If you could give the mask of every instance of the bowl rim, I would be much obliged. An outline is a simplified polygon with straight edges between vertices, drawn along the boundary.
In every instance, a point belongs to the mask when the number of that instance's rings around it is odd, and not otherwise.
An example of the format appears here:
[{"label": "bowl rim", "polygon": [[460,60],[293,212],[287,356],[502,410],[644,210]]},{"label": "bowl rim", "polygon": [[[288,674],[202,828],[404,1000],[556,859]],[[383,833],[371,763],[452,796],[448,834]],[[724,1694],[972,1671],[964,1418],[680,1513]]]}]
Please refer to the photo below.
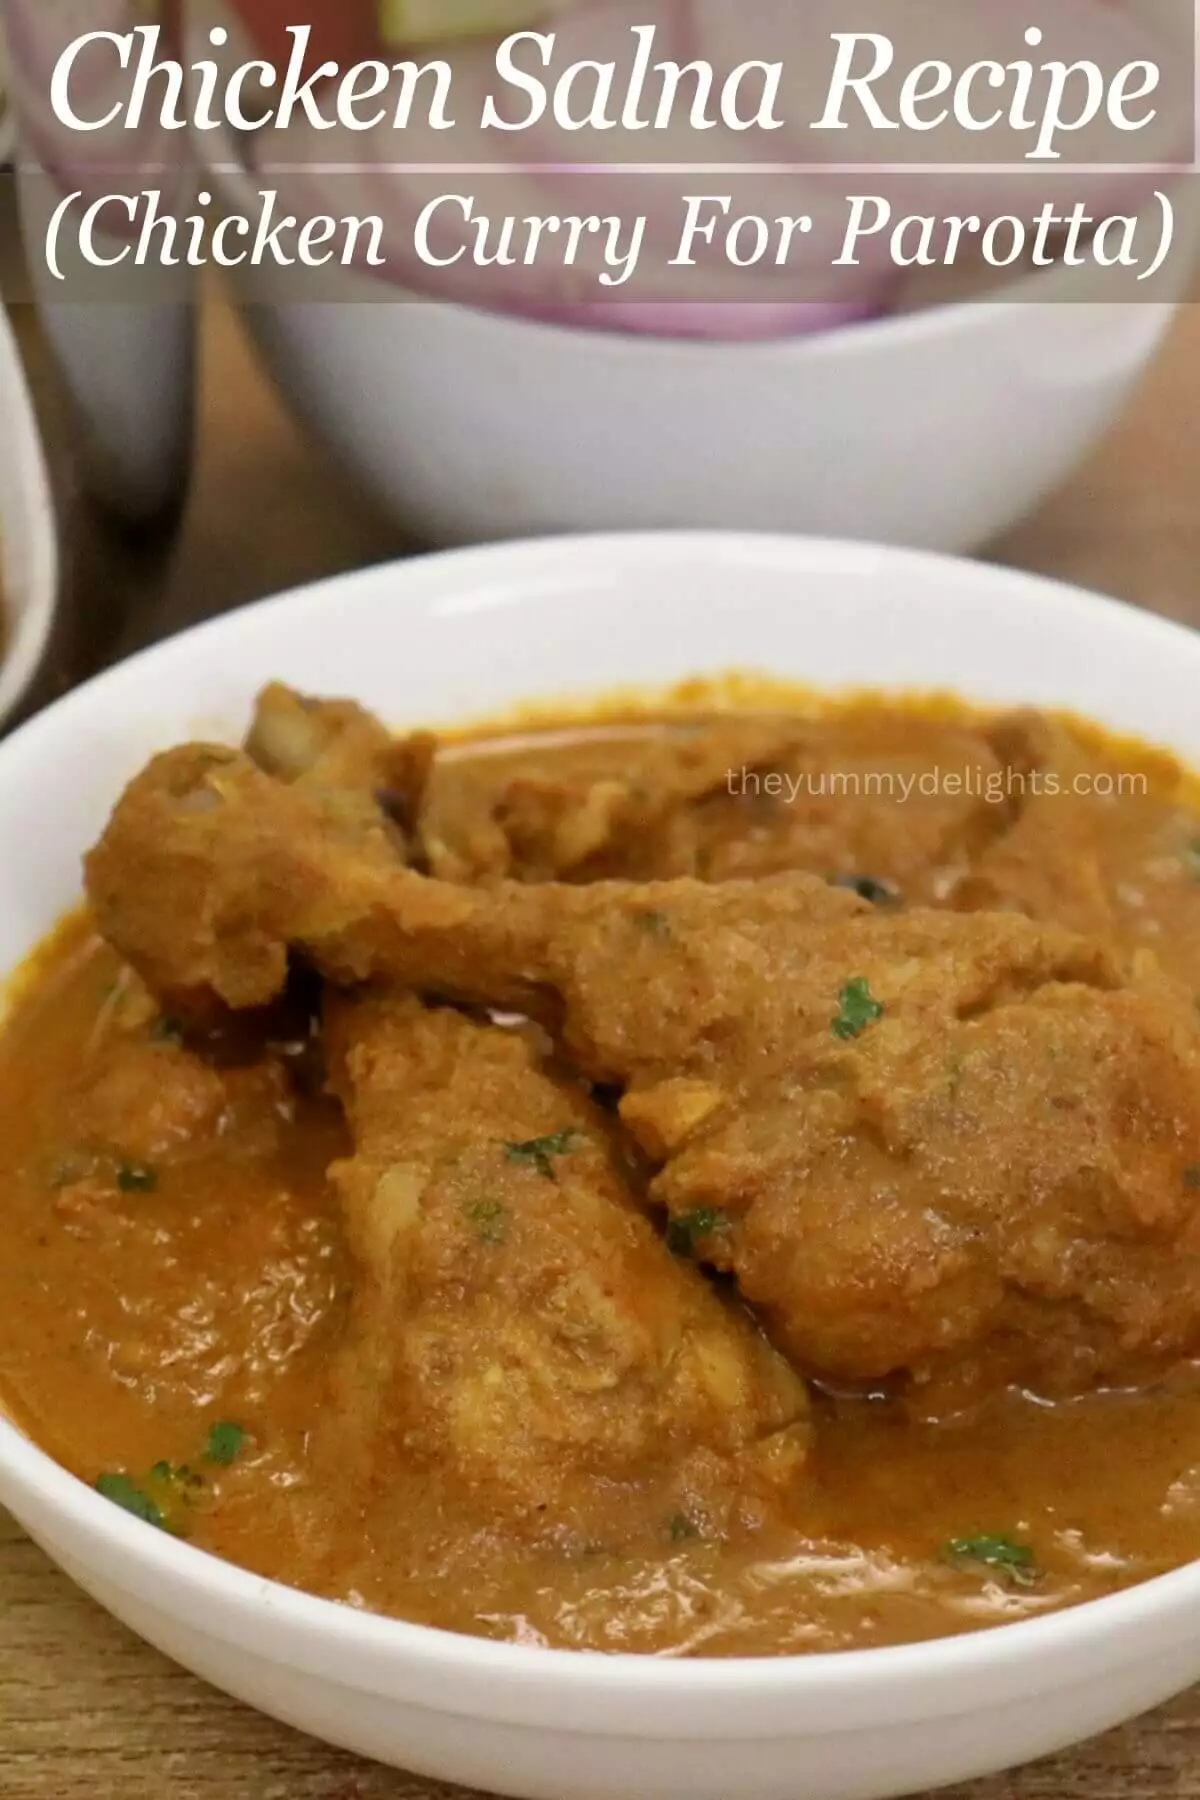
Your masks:
[{"label": "bowl rim", "polygon": [[[329,1679],[361,1692],[401,1694],[406,1670],[430,1678],[453,1677],[426,1707],[505,1722],[548,1699],[586,1703],[593,1719],[621,1703],[636,1704],[636,1715],[620,1720],[622,1736],[653,1737],[685,1731],[698,1739],[762,1736],[762,1716],[749,1707],[741,1720],[716,1710],[719,1701],[814,1704],[859,1702],[869,1692],[876,1726],[911,1718],[916,1692],[925,1720],[972,1711],[966,1691],[973,1678],[1008,1676],[1007,1698],[1044,1691],[1046,1661],[1071,1667],[1072,1681],[1144,1659],[1138,1628],[1171,1622],[1175,1639],[1195,1637],[1191,1622],[1200,1601],[1200,1558],[1119,1591],[1041,1615],[916,1643],[775,1657],[672,1658],[626,1653],[607,1655],[491,1640],[360,1610],[268,1579],[138,1522],[77,1478],[0,1412],[0,1500],[50,1543],[58,1520],[87,1542],[89,1555],[114,1586],[127,1590],[141,1578],[152,1579],[157,1609],[195,1620],[217,1642],[237,1644],[245,1628],[269,1618],[288,1648],[261,1651],[273,1661],[301,1667],[315,1653]],[[316,581],[216,617],[139,652],[59,699],[0,744],[0,784],[10,761],[36,757],[105,686],[141,681],[161,660],[186,657],[199,638],[236,637],[248,622],[272,621],[301,608],[323,608],[379,583],[417,583],[430,568],[463,573],[546,557],[554,561],[612,552],[638,560],[679,551],[752,558],[767,555],[877,564],[881,581],[901,562],[914,574],[930,569],[1055,609],[1079,626],[1106,625],[1157,639],[1163,654],[1200,655],[1200,635],[1182,624],[1066,582],[936,552],[772,533],[679,530],[535,538],[435,552]],[[822,1731],[861,1729],[862,1715],[837,1710],[821,1718]],[[329,1657],[339,1650],[367,1661],[343,1676]],[[570,1714],[552,1729],[589,1730]],[[712,1714],[687,1712],[698,1698],[714,1702]],[[812,1723],[796,1712],[793,1735],[804,1735]]]},{"label": "bowl rim", "polygon": [[58,552],[55,510],[40,429],[16,336],[6,311],[0,305],[0,384],[11,412],[5,426],[10,436],[13,477],[11,492],[2,497],[3,564],[10,580],[15,545],[23,566],[19,593],[9,590],[4,597],[8,631],[5,652],[0,658],[0,727],[31,685],[46,654],[58,607]]}]

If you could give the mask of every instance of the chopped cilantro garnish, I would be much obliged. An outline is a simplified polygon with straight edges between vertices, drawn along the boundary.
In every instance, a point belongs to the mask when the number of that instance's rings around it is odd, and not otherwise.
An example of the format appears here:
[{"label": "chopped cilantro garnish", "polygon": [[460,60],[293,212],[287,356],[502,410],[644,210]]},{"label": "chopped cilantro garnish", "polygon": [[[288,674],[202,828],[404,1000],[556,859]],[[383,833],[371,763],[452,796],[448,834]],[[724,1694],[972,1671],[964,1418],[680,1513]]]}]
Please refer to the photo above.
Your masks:
[{"label": "chopped cilantro garnish", "polygon": [[1200,1166],[1194,1165],[1189,1165],[1182,1170],[1182,1179],[1184,1187],[1189,1190],[1200,1190]]},{"label": "chopped cilantro garnish", "polygon": [[178,1045],[183,1041],[183,1024],[175,1017],[168,1015],[160,1015],[154,1022],[151,1031],[151,1037],[153,1042]]},{"label": "chopped cilantro garnish", "polygon": [[883,1016],[884,1006],[871,995],[868,980],[860,977],[849,980],[839,994],[839,1010],[831,1023],[831,1032],[840,1039],[847,1040],[858,1037],[867,1027]]},{"label": "chopped cilantro garnish", "polygon": [[491,1245],[501,1244],[507,1235],[508,1221],[507,1210],[500,1201],[489,1195],[467,1204],[465,1209],[467,1218],[481,1242]]},{"label": "chopped cilantro garnish", "polygon": [[203,1455],[206,1461],[228,1467],[235,1461],[246,1440],[247,1432],[238,1424],[227,1421],[220,1421],[211,1426]]},{"label": "chopped cilantro garnish", "polygon": [[[174,1464],[167,1460],[161,1460],[152,1466],[144,1477],[136,1481],[124,1472],[103,1473],[94,1484],[98,1493],[145,1522],[175,1535],[186,1535],[187,1513],[196,1492],[205,1486],[203,1477],[187,1464]],[[208,1460],[231,1460],[245,1434],[236,1426],[214,1427],[209,1442]],[[239,1434],[229,1458],[210,1455],[217,1430]]]},{"label": "chopped cilantro garnish", "polygon": [[103,1497],[127,1511],[142,1521],[159,1529],[165,1529],[165,1521],[161,1508],[124,1473],[105,1473],[100,1475],[95,1484],[96,1491]]},{"label": "chopped cilantro garnish", "polygon": [[670,919],[666,913],[653,909],[639,912],[635,916],[635,924],[648,935],[661,939],[667,939],[672,935]]},{"label": "chopped cilantro garnish", "polygon": [[203,1478],[186,1464],[175,1465],[165,1460],[152,1465],[143,1484],[145,1491],[161,1515],[162,1527],[176,1536],[187,1536],[188,1512],[196,1492],[204,1486]]},{"label": "chopped cilantro garnish", "polygon": [[667,1230],[667,1242],[669,1249],[677,1255],[684,1256],[693,1254],[698,1240],[725,1228],[728,1222],[726,1214],[716,1208],[702,1207],[670,1219]]},{"label": "chopped cilantro garnish", "polygon": [[150,1481],[159,1483],[178,1495],[184,1495],[189,1491],[203,1486],[203,1478],[186,1464],[174,1465],[165,1460],[154,1464],[149,1473]]},{"label": "chopped cilantro garnish", "polygon": [[1027,1588],[1037,1584],[1040,1574],[1033,1551],[1029,1546],[999,1534],[982,1534],[977,1536],[951,1539],[945,1545],[942,1552],[944,1560],[956,1566],[980,1565],[996,1573],[1013,1585]]},{"label": "chopped cilantro garnish", "polygon": [[148,1165],[137,1163],[124,1163],[119,1166],[117,1173],[117,1185],[121,1192],[129,1194],[137,1193],[144,1194],[155,1192],[159,1183],[156,1171]]},{"label": "chopped cilantro garnish", "polygon": [[890,883],[867,876],[847,875],[836,875],[829,878],[832,886],[854,892],[860,897],[874,905],[894,904],[899,898],[898,890]]},{"label": "chopped cilantro garnish", "polygon": [[680,1512],[671,1516],[667,1523],[667,1535],[672,1543],[677,1544],[697,1538],[700,1534],[698,1528],[686,1514]]},{"label": "chopped cilantro garnish", "polygon": [[505,1143],[505,1149],[508,1160],[533,1166],[546,1178],[554,1179],[553,1158],[568,1154],[575,1146],[578,1136],[572,1129],[565,1129],[556,1133],[529,1140]]}]

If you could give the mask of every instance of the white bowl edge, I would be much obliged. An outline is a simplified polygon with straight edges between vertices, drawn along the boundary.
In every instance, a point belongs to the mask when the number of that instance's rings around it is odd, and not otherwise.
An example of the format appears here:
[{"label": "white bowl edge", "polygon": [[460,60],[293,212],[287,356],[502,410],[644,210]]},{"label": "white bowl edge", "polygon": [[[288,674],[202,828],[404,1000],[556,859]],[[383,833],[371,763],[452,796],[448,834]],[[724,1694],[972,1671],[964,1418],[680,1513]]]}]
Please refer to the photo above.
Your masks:
[{"label": "white bowl edge", "polygon": [[[1164,743],[1200,764],[1200,723],[1194,710],[1200,636],[1112,601],[983,565],[856,544],[721,534],[677,533],[547,540],[460,552],[360,573],[230,615],[144,653],[54,706],[0,747],[0,839],[21,841],[66,767],[80,767],[80,787],[65,796],[58,823],[70,838],[42,881],[22,867],[5,884],[29,890],[0,928],[3,961],[10,965],[62,901],[74,858],[98,826],[118,776],[201,714],[235,728],[257,683],[267,676],[345,686],[357,655],[362,697],[378,706],[390,683],[388,644],[412,719],[492,711],[500,693],[534,699],[551,664],[605,686],[623,653],[628,675],[653,683],[738,663],[821,682],[839,657],[854,684],[957,688],[980,702],[1060,703]],[[1054,1676],[1077,1687],[1144,1664],[1156,1672],[1144,1703],[1173,1691],[1162,1658],[1185,1679],[1200,1670],[1200,1562],[1085,1606],[988,1632],[912,1646],[789,1659],[686,1662],[591,1656],[490,1643],[369,1616],[280,1587],[147,1530],[70,1477],[9,1424],[0,1421],[0,1499],[66,1560],[231,1644],[259,1643],[264,1658],[371,1693],[503,1724],[695,1741],[856,1732],[867,1701],[873,1725],[950,1721],[980,1706],[1034,1702]],[[436,704],[421,660],[426,631],[463,646],[469,667]],[[774,630],[756,652],[731,659],[725,646],[752,632],[756,590]],[[682,630],[687,602],[704,614],[702,631]],[[643,640],[620,653],[620,630],[640,624]],[[587,614],[587,654],[578,658],[578,608]],[[496,647],[516,649],[516,667],[496,667]],[[520,620],[522,608],[538,617],[536,633]],[[556,693],[583,682],[552,680]]]}]

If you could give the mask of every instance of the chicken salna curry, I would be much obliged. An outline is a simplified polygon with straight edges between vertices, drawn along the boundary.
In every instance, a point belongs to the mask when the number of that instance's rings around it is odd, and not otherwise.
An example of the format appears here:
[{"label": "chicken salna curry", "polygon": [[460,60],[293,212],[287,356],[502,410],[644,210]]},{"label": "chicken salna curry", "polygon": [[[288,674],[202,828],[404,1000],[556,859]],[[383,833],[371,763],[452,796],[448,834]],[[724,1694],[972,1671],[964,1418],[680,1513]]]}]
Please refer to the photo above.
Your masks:
[{"label": "chicken salna curry", "polygon": [[709,1655],[793,1653],[900,1642],[1006,1621],[1131,1584],[1200,1554],[1200,799],[1170,759],[1064,719],[868,697],[826,703],[695,688],[658,706],[469,736],[395,735],[352,702],[310,699],[277,685],[264,692],[244,748],[192,743],[157,757],[129,786],[86,864],[87,908],[62,924],[17,980],[0,1039],[0,1395],[13,1420],[116,1506],[249,1569],[357,1607],[507,1640],[590,1650]]}]

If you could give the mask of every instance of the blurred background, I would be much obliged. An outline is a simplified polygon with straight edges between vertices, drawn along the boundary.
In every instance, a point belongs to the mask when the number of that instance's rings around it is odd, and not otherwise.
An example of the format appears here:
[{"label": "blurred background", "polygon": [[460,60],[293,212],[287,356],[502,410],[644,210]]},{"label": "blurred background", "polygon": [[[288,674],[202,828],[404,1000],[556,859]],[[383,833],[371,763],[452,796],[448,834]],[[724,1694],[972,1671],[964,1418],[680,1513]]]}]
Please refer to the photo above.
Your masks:
[{"label": "blurred background", "polygon": [[[199,356],[192,474],[178,504],[156,519],[133,527],[107,512],[85,493],[74,414],[32,306],[10,307],[46,447],[61,549],[59,638],[37,691],[38,700],[71,685],[106,661],[166,633],[293,584],[405,553],[412,545],[330,452],[296,422],[259,363],[239,317],[219,285],[206,285],[199,299]],[[1184,307],[1119,419],[1080,468],[1029,517],[981,552],[991,559],[1070,579],[1197,624],[1200,615],[1200,296]]]},{"label": "blurred background", "polygon": [[[256,304],[252,295],[203,276],[179,306],[30,304],[25,297],[47,284],[21,248],[37,238],[37,205],[68,178],[38,84],[83,15],[25,0],[3,0],[20,133],[0,114],[0,171],[18,154],[23,179],[0,173],[0,277],[18,347],[10,405],[24,373],[49,476],[57,557],[53,640],[23,701],[27,711],[142,643],[281,588],[439,543],[561,530],[691,524],[829,532],[963,550],[1076,581],[1199,623],[1200,288],[1189,275],[1200,227],[1195,174],[1178,183],[1181,249],[1164,291],[1142,306],[1071,304],[1093,293],[1062,268],[965,275],[972,301],[917,283],[864,292],[850,306],[636,307],[618,316],[508,317],[490,306],[377,304],[402,290],[356,271],[338,305]],[[168,33],[232,24],[231,56],[276,48],[290,9],[276,0],[201,0],[183,7],[105,0],[113,24],[160,16]],[[309,9],[322,55],[373,55],[384,15],[369,0]],[[1185,13],[1173,0],[1081,1],[1079,23],[1089,34],[1177,29]],[[1082,188],[1103,204],[1151,207],[1152,171],[1095,169]],[[206,148],[151,135],[135,152],[190,192],[188,160]],[[948,183],[947,197],[1003,211],[1018,190],[989,187],[965,167]],[[205,179],[237,181],[243,147],[228,166],[213,164]],[[405,176],[388,176],[371,191],[386,209]],[[10,611],[21,603],[5,567]]]}]

